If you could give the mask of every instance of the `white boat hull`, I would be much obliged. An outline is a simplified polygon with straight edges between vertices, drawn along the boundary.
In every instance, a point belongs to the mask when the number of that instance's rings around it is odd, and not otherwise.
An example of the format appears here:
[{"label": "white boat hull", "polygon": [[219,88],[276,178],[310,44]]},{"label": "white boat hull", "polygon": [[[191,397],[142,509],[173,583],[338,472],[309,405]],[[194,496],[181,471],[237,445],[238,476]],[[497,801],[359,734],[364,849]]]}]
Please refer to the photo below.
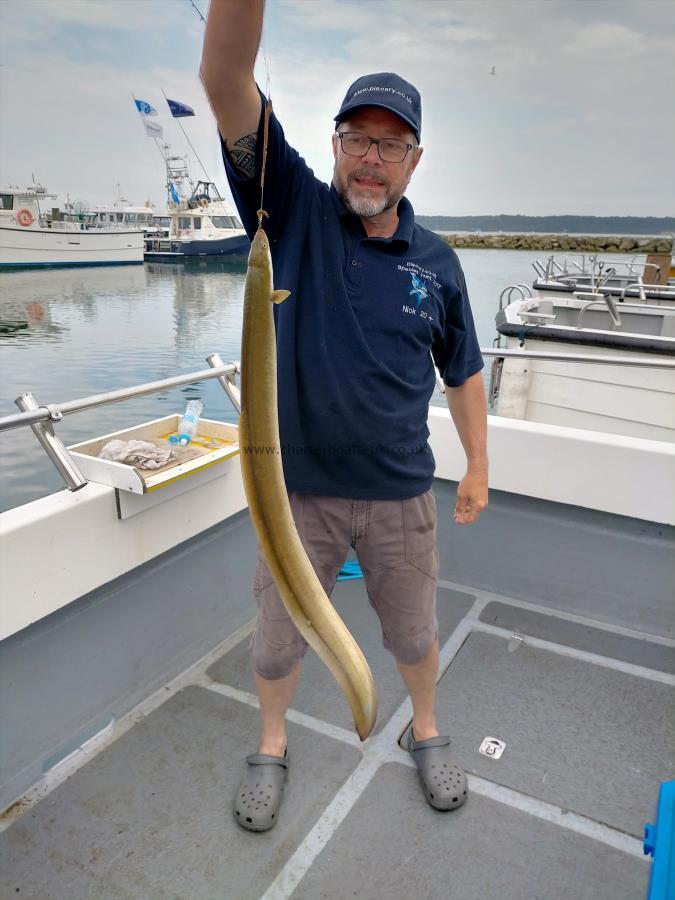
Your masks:
[{"label": "white boat hull", "polygon": [[18,268],[128,264],[139,264],[143,262],[143,231],[118,231],[114,230],[86,231],[50,228],[40,228],[0,227],[0,268]]},{"label": "white boat hull", "polygon": [[[661,441],[675,442],[675,372],[671,369],[653,369],[601,364],[509,358],[504,360],[495,411],[497,415],[529,421]],[[618,355],[611,347],[574,346],[569,343],[527,338],[523,348],[516,337],[503,338],[507,349],[569,353],[575,351],[591,355]],[[672,357],[650,354],[650,358],[672,361]]]}]

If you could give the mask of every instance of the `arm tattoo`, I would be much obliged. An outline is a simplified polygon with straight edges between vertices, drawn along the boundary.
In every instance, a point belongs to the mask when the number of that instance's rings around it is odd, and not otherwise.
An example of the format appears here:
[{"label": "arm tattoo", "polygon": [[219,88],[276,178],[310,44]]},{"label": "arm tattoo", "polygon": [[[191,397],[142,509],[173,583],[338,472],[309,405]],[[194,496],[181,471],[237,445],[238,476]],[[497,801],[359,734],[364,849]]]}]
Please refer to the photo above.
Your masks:
[{"label": "arm tattoo", "polygon": [[257,140],[257,133],[251,133],[241,138],[235,142],[232,148],[226,146],[231,160],[234,167],[240,174],[246,178],[252,178],[255,172],[255,155]]}]

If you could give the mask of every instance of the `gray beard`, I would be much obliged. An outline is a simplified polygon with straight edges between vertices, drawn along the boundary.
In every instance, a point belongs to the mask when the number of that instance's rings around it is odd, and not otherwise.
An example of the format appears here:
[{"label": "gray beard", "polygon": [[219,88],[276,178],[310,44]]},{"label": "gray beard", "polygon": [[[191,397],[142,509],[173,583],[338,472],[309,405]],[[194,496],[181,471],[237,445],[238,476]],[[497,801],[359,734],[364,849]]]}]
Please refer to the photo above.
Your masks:
[{"label": "gray beard", "polygon": [[359,216],[366,218],[371,218],[397,205],[401,197],[392,198],[388,193],[380,199],[358,196],[356,196],[354,191],[350,184],[342,195],[342,200],[349,211]]},{"label": "gray beard", "polygon": [[388,206],[388,196],[381,199],[354,196],[354,192],[349,187],[343,197],[345,205],[349,211],[359,216],[367,218],[373,217],[383,212]]}]

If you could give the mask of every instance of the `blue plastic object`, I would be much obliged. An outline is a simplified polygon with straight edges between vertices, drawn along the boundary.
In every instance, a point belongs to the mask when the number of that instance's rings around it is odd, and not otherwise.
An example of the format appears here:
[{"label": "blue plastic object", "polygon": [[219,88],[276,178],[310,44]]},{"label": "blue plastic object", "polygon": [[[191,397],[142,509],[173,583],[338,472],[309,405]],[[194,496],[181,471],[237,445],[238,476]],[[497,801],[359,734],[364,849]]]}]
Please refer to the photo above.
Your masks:
[{"label": "blue plastic object", "polygon": [[354,580],[364,577],[358,561],[346,561],[340,570],[337,577],[337,581],[348,580]]},{"label": "blue plastic object", "polygon": [[661,783],[658,800],[656,824],[646,824],[643,848],[644,854],[653,857],[647,900],[675,900],[675,781]]}]

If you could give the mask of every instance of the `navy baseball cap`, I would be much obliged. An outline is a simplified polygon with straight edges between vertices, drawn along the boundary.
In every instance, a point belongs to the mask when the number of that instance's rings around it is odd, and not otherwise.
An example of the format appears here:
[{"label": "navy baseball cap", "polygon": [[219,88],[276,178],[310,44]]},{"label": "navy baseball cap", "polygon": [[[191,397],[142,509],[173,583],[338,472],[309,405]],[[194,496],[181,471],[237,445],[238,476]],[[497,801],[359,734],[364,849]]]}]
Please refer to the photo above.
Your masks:
[{"label": "navy baseball cap", "polygon": [[364,106],[376,106],[389,110],[410,125],[419,143],[421,128],[421,101],[420,94],[414,86],[394,73],[377,73],[360,77],[349,87],[339,111],[335,118],[336,127],[353,111]]}]

